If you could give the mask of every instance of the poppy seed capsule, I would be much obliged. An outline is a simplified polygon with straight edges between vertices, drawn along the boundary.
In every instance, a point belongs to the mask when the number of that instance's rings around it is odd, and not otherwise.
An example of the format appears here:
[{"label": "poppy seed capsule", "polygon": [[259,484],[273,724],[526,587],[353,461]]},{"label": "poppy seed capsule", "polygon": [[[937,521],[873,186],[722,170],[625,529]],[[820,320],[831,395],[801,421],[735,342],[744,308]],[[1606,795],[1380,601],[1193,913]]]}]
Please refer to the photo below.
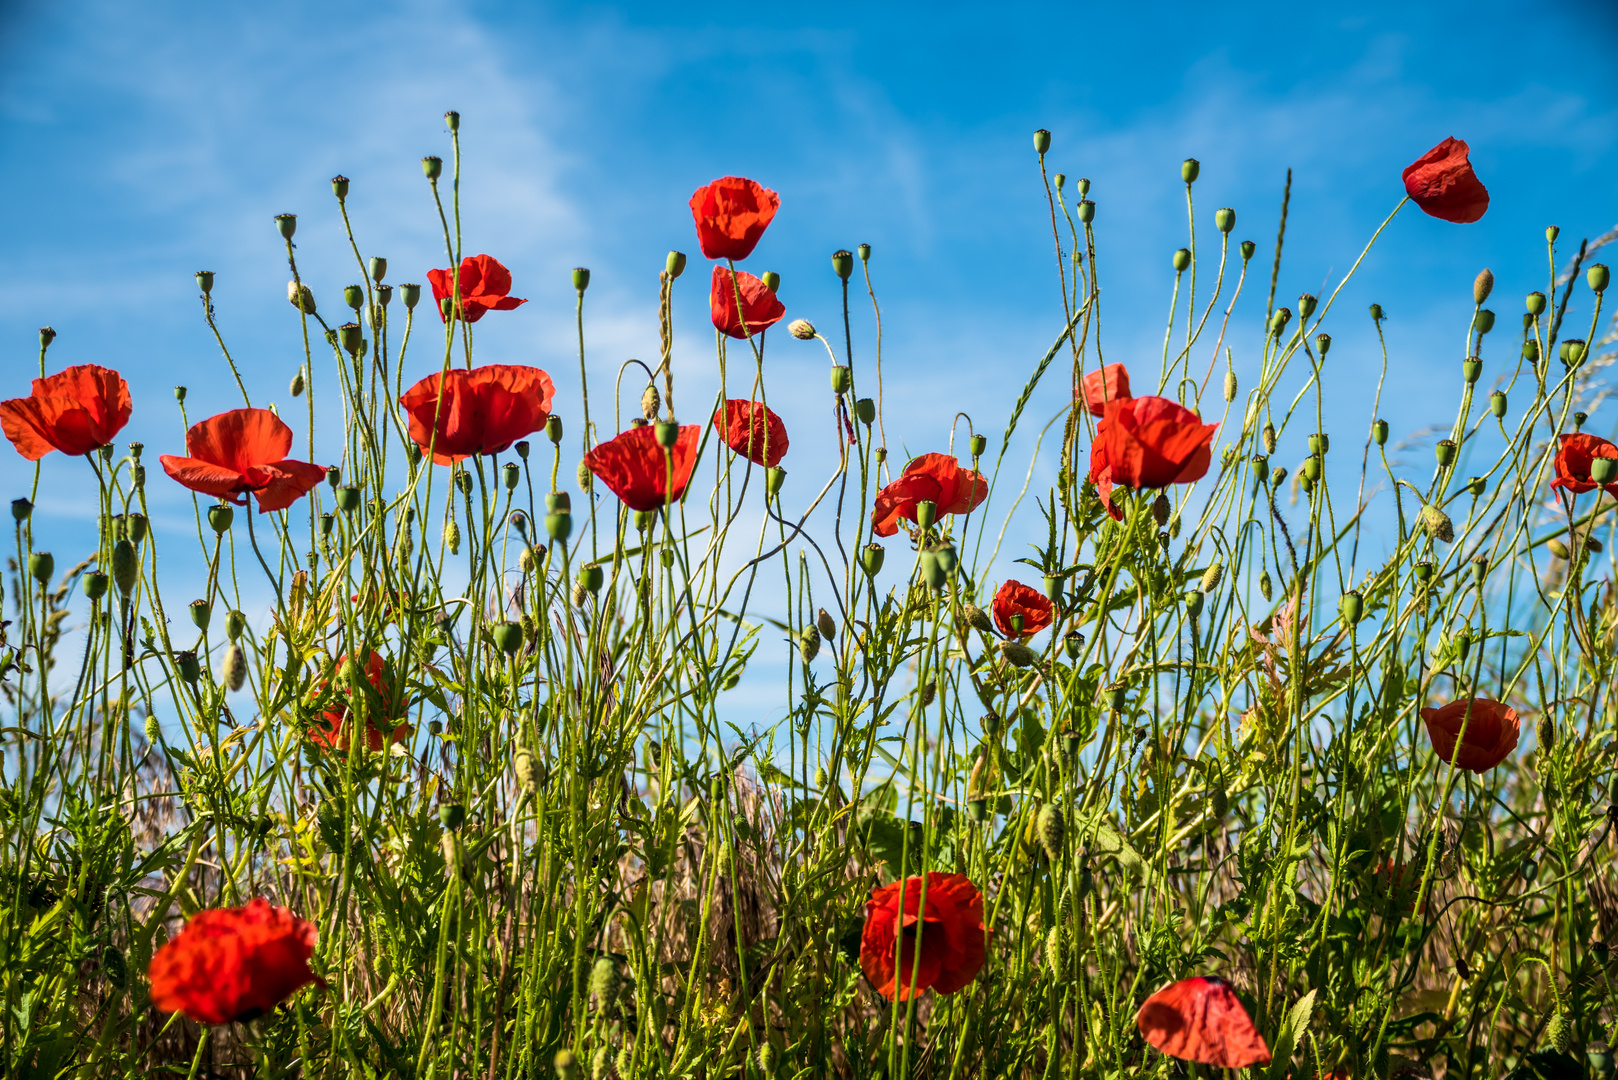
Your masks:
[{"label": "poppy seed capsule", "polygon": [[1244,262],[1251,260],[1256,252],[1256,245],[1252,240],[1241,241],[1239,248],[1241,257]]},{"label": "poppy seed capsule", "polygon": [[1600,457],[1592,459],[1590,466],[1590,477],[1596,484],[1604,486],[1618,478],[1618,459],[1610,457]]},{"label": "poppy seed capsule", "polygon": [[296,231],[297,215],[288,213],[284,213],[275,216],[274,220],[279,234],[284,240],[291,240]]},{"label": "poppy seed capsule", "polygon": [[671,449],[677,443],[679,435],[679,427],[676,423],[664,421],[654,425],[654,435],[658,444],[665,449]]},{"label": "poppy seed capsule", "polygon": [[400,296],[408,311],[412,310],[419,301],[422,287],[418,284],[412,283],[405,283],[400,286]]},{"label": "poppy seed capsule", "polygon": [[1312,316],[1316,309],[1318,302],[1317,297],[1311,294],[1302,294],[1298,299],[1298,314],[1300,318],[1306,320]]},{"label": "poppy seed capsule", "polygon": [[939,563],[936,550],[930,548],[922,551],[918,557],[919,566],[924,580],[928,587],[935,589],[940,589],[946,584],[947,575]]},{"label": "poppy seed capsule", "polygon": [[832,261],[834,272],[842,281],[847,282],[852,274],[853,264],[853,258],[852,253],[846,250],[838,250],[832,254]]},{"label": "poppy seed capsule", "polygon": [[593,594],[599,592],[604,580],[603,568],[599,565],[588,565],[581,569],[578,575],[578,582],[589,592]]},{"label": "poppy seed capsule", "polygon": [[1374,420],[1371,430],[1371,436],[1373,441],[1379,446],[1385,445],[1389,434],[1389,426],[1386,420],[1382,419]]},{"label": "poppy seed capsule", "polygon": [[862,568],[869,577],[874,577],[880,570],[884,562],[885,552],[881,545],[874,543],[870,543],[861,551],[860,560]]},{"label": "poppy seed capsule", "polygon": [[800,340],[813,340],[816,335],[816,330],[810,322],[804,319],[797,319],[788,324],[788,330],[794,337]]},{"label": "poppy seed capsule", "polygon": [[869,261],[871,254],[871,245],[868,243],[861,243],[856,250],[860,260],[864,263]]},{"label": "poppy seed capsule", "polygon": [[1215,212],[1215,220],[1216,228],[1223,234],[1228,234],[1233,230],[1236,219],[1235,211],[1231,208],[1221,208]]},{"label": "poppy seed capsule", "polygon": [[1324,455],[1329,451],[1329,436],[1324,433],[1316,433],[1308,436],[1308,446],[1311,454]]},{"label": "poppy seed capsule", "polygon": [[783,467],[775,466],[768,469],[765,476],[766,492],[768,496],[773,497],[779,495],[788,473]]},{"label": "poppy seed capsule", "polygon": [[[1593,1042],[1586,1045],[1586,1054],[1592,1075],[1598,1080],[1612,1080],[1615,1072],[1615,1065],[1618,1065],[1613,1050],[1604,1042]],[[1608,949],[1604,942],[1598,942],[1591,946],[1597,957],[1598,962],[1605,966]]]},{"label": "poppy seed capsule", "polygon": [[1491,309],[1481,309],[1475,314],[1473,322],[1474,328],[1481,334],[1488,334],[1494,328],[1496,316]]},{"label": "poppy seed capsule", "polygon": [[233,644],[226,649],[221,665],[220,681],[231,692],[240,691],[245,684],[247,669],[245,654],[239,645]]},{"label": "poppy seed capsule", "polygon": [[1197,180],[1200,173],[1200,164],[1198,160],[1193,158],[1187,158],[1182,164],[1182,179],[1188,186]]},{"label": "poppy seed capsule", "polygon": [[1194,620],[1198,618],[1204,606],[1205,600],[1204,594],[1200,590],[1192,589],[1185,594],[1184,600],[1189,617]]},{"label": "poppy seed capsule", "polygon": [[1586,350],[1586,342],[1581,339],[1569,339],[1561,343],[1560,350],[1561,358],[1569,368],[1577,367],[1583,360]]},{"label": "poppy seed capsule", "polygon": [[1251,464],[1252,471],[1255,478],[1259,483],[1263,483],[1268,477],[1269,473],[1269,467],[1267,458],[1255,455],[1252,459]]},{"label": "poppy seed capsule", "polygon": [[1382,306],[1378,303],[1372,303],[1369,307],[1369,313],[1374,322],[1380,322],[1385,316]]},{"label": "poppy seed capsule", "polygon": [[834,393],[841,395],[847,393],[851,386],[851,370],[846,366],[832,366],[830,374],[830,383]]},{"label": "poppy seed capsule", "polygon": [[336,502],[339,508],[345,512],[352,512],[359,507],[361,500],[360,488],[351,485],[341,487],[336,491]]},{"label": "poppy seed capsule", "polygon": [[436,156],[426,156],[421,159],[421,164],[424,175],[430,181],[435,181],[441,176],[443,164],[442,159]]},{"label": "poppy seed capsule", "polygon": [[1021,638],[1025,620],[1023,613],[1013,613],[1008,620],[1012,637],[1017,638]]},{"label": "poppy seed capsule", "polygon": [[36,552],[31,554],[28,560],[29,573],[41,584],[45,584],[52,576],[54,569],[54,556],[48,552]]},{"label": "poppy seed capsule", "polygon": [[1289,471],[1284,467],[1277,467],[1270,473],[1270,481],[1272,488],[1278,489],[1284,482],[1289,474]]},{"label": "poppy seed capsule", "polygon": [[1496,391],[1491,394],[1490,401],[1490,412],[1498,419],[1503,419],[1507,413],[1508,403],[1507,395],[1502,391]]},{"label": "poppy seed capsule", "polygon": [[520,467],[515,463],[508,462],[502,468],[504,487],[508,492],[514,490],[519,484],[521,477]]},{"label": "poppy seed capsule", "polygon": [[1332,340],[1329,334],[1323,332],[1316,335],[1315,341],[1316,349],[1321,359],[1325,359],[1332,345]]},{"label": "poppy seed capsule", "polygon": [[343,288],[343,296],[345,304],[357,312],[364,303],[365,295],[363,287],[359,285],[350,285]]},{"label": "poppy seed capsule", "polygon": [[1587,282],[1591,290],[1599,294],[1605,291],[1610,281],[1610,270],[1605,264],[1594,264],[1587,271]]},{"label": "poppy seed capsule", "polygon": [[855,404],[855,414],[858,420],[868,427],[874,422],[876,414],[876,407],[874,401],[870,398],[859,398]]},{"label": "poppy seed capsule", "polygon": [[93,571],[85,575],[82,588],[87,598],[93,601],[98,600],[107,593],[109,580],[107,575],[99,571]]},{"label": "poppy seed capsule", "polygon": [[1468,482],[1467,489],[1474,499],[1480,497],[1486,492],[1486,480],[1482,477],[1472,477]]},{"label": "poppy seed capsule", "polygon": [[1189,250],[1185,248],[1180,248],[1175,251],[1172,258],[1172,264],[1176,273],[1181,273],[1189,268],[1191,260],[1191,254]]},{"label": "poppy seed capsule", "polygon": [[1442,468],[1446,468],[1452,465],[1455,459],[1457,446],[1454,441],[1449,439],[1442,439],[1435,445],[1435,454],[1438,465]]},{"label": "poppy seed capsule", "polygon": [[1363,600],[1359,593],[1350,591],[1340,598],[1339,605],[1342,618],[1345,623],[1349,625],[1357,624],[1363,616]]},{"label": "poppy seed capsule", "polygon": [[546,552],[546,548],[542,545],[524,545],[519,558],[519,568],[526,573],[532,573],[543,564]]},{"label": "poppy seed capsule", "polygon": [[508,655],[514,654],[521,648],[523,635],[520,624],[508,621],[497,624],[491,629],[491,635],[496,645],[500,650]]},{"label": "poppy seed capsule", "polygon": [[302,284],[295,280],[288,282],[287,293],[289,303],[305,315],[314,315],[317,311],[317,307],[313,292],[308,285]]},{"label": "poppy seed capsule", "polygon": [[931,500],[919,500],[915,506],[916,522],[919,528],[924,530],[930,528],[936,520],[936,503]]},{"label": "poppy seed capsule", "polygon": [[1037,154],[1041,156],[1045,155],[1049,150],[1051,143],[1051,133],[1046,129],[1037,129],[1033,136],[1033,144]]},{"label": "poppy seed capsule", "polygon": [[1573,418],[1576,430],[1581,430],[1588,418],[1588,414],[1583,411],[1577,411],[1573,414]]},{"label": "poppy seed capsule", "polygon": [[1292,311],[1285,307],[1281,307],[1272,314],[1269,326],[1271,336],[1279,337],[1292,318]]},{"label": "poppy seed capsule", "polygon": [[[1077,208],[1077,215],[1081,223],[1088,224],[1093,222],[1095,214],[1095,203],[1087,198],[1078,203]],[[1081,188],[1088,182],[1081,181]]]},{"label": "poppy seed capsule", "polygon": [[571,535],[572,527],[571,514],[569,510],[561,509],[547,514],[545,521],[547,533],[553,541],[565,543]]}]

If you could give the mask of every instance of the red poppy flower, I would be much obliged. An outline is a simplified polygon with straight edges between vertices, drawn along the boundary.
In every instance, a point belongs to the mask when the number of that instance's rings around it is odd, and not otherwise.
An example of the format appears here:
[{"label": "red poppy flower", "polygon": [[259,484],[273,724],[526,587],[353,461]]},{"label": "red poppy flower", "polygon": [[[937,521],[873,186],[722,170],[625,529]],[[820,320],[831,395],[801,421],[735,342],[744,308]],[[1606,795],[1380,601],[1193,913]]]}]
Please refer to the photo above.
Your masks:
[{"label": "red poppy flower", "polygon": [[673,491],[668,495],[668,465],[664,448],[657,443],[653,425],[626,430],[608,442],[600,443],[586,454],[584,460],[591,472],[600,479],[631,509],[641,511],[655,510],[682,498],[695,467],[702,429],[699,425],[681,426],[676,444],[670,451],[673,464]]},{"label": "red poppy flower", "polygon": [[[406,705],[403,692],[389,677],[383,656],[373,651],[369,655],[365,676],[376,694],[366,693],[367,728],[364,741],[371,752],[381,751],[384,746],[408,738],[411,725],[400,723],[387,732],[377,726],[378,719],[385,725],[403,715]],[[310,739],[318,745],[332,749],[345,750],[349,743],[343,728],[349,709],[349,698],[354,692],[346,687],[337,699],[325,707],[321,716],[321,725],[309,730]],[[347,655],[338,658],[337,667],[341,671]],[[322,680],[318,689],[324,691],[328,684]]]},{"label": "red poppy flower", "polygon": [[1023,619],[1021,638],[1029,637],[1052,624],[1054,611],[1052,601],[1041,592],[1015,580],[1007,580],[996,593],[992,603],[994,621],[1003,636],[1010,638],[1019,637],[1013,631],[1010,620],[1013,615],[1021,615]]},{"label": "red poppy flower", "polygon": [[[409,415],[409,436],[425,451],[431,446],[434,463],[449,464],[477,454],[502,452],[517,440],[542,429],[549,418],[554,392],[553,382],[543,369],[520,365],[489,365],[469,370],[455,369],[419,380],[398,399]],[[439,399],[441,381],[443,388],[442,403]]]},{"label": "red poppy flower", "polygon": [[327,984],[310,971],[308,964],[317,940],[316,926],[258,897],[243,907],[205,910],[192,917],[181,932],[156,952],[149,965],[152,1005],[168,1012],[180,1011],[198,1023],[219,1024],[253,1019],[264,1014],[308,983]]},{"label": "red poppy flower", "polygon": [[[1599,486],[1590,478],[1591,466],[1596,458],[1618,458],[1618,446],[1600,437],[1585,433],[1561,434],[1558,450],[1554,460],[1555,476],[1550,485],[1552,489],[1563,488],[1575,495],[1589,492]],[[1618,482],[1610,482],[1602,487],[1608,494],[1618,498]]]},{"label": "red poppy flower", "polygon": [[722,266],[714,266],[710,299],[712,320],[715,327],[730,337],[744,339],[773,325],[783,317],[785,309],[774,292],[759,279],[745,272],[736,272],[742,302],[740,315],[736,304],[736,286],[732,285],[730,269]]},{"label": "red poppy flower", "polygon": [[[480,254],[462,259],[459,283],[461,312],[466,322],[477,322],[489,310],[511,310],[525,303],[525,299],[511,297],[512,278],[508,269],[492,256]],[[453,271],[449,269],[433,269],[426,273],[443,321],[449,321],[442,302],[453,295],[456,283]]]},{"label": "red poppy flower", "polygon": [[929,500],[935,503],[937,515],[969,513],[984,501],[988,492],[987,480],[975,470],[961,468],[956,458],[943,454],[925,454],[911,461],[900,476],[877,494],[872,511],[872,525],[877,536],[891,536],[897,532],[899,519],[916,521],[916,503]]},{"label": "red poppy flower", "polygon": [[702,252],[710,260],[728,259],[739,260],[749,256],[779,208],[780,200],[778,194],[750,179],[728,176],[712,182],[694,193],[690,202]]},{"label": "red poppy flower", "polygon": [[1218,977],[1193,977],[1173,984],[1148,997],[1137,1014],[1137,1027],[1147,1043],[1168,1056],[1227,1069],[1270,1063],[1272,1054],[1228,983]]},{"label": "red poppy flower", "polygon": [[1129,374],[1122,363],[1114,363],[1086,375],[1082,381],[1082,396],[1087,409],[1093,415],[1099,417],[1104,415],[1106,402],[1131,398]]},{"label": "red poppy flower", "polygon": [[325,478],[325,467],[286,458],[294,440],[291,429],[270,410],[246,408],[228,411],[193,425],[186,435],[187,457],[164,455],[159,459],[168,475],[191,490],[243,503],[245,493],[252,492],[257,498],[261,512],[285,509]]},{"label": "red poppy flower", "polygon": [[[1456,766],[1477,773],[1485,772],[1502,762],[1518,744],[1520,729],[1519,719],[1514,710],[1502,703],[1486,698],[1459,699],[1440,708],[1424,708],[1421,712],[1436,753],[1445,762],[1453,761]],[[1456,745],[1458,736],[1462,736],[1458,752]]]},{"label": "red poppy flower", "polygon": [[1164,397],[1150,396],[1108,401],[1091,450],[1090,479],[1095,483],[1109,514],[1118,519],[1122,514],[1110,503],[1111,486],[1120,483],[1135,489],[1159,489],[1175,483],[1193,482],[1205,475],[1211,462],[1211,441],[1217,425],[1204,425],[1195,413]]},{"label": "red poppy flower", "polygon": [[33,380],[30,397],[0,401],[0,427],[22,456],[35,462],[54,449],[70,455],[82,455],[110,442],[126,424],[133,408],[127,383],[116,371],[91,364],[70,367],[56,374]]},{"label": "red poppy flower", "polygon": [[728,399],[722,408],[715,411],[714,426],[729,447],[737,453],[760,465],[773,468],[788,451],[789,441],[785,427],[779,416],[760,403],[745,399]]},{"label": "red poppy flower", "polygon": [[[867,903],[867,919],[862,933],[860,955],[861,969],[886,999],[907,999],[930,987],[940,994],[953,994],[973,981],[985,963],[987,938],[982,895],[964,874],[927,873],[925,908],[922,904],[922,878],[918,876],[874,889]],[[903,937],[902,949],[896,950],[897,939]],[[900,906],[900,890],[904,891],[902,912]]]},{"label": "red poppy flower", "polygon": [[1489,193],[1477,177],[1468,159],[1469,146],[1464,142],[1450,136],[1419,158],[1402,172],[1408,196],[1427,214],[1453,223],[1470,223],[1481,219],[1489,205]]}]

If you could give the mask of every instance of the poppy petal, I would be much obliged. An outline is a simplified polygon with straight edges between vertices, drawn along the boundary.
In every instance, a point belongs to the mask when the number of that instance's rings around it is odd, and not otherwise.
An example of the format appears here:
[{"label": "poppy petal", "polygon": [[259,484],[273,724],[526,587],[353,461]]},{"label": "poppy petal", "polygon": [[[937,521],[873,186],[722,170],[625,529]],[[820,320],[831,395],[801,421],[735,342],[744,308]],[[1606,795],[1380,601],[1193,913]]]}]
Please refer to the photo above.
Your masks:
[{"label": "poppy petal", "polygon": [[159,460],[166,473],[177,482],[193,491],[222,498],[226,498],[246,489],[247,483],[244,475],[230,468],[188,457],[161,455]]},{"label": "poppy petal", "polygon": [[1213,977],[1195,977],[1175,983],[1148,997],[1137,1015],[1137,1027],[1147,1043],[1168,1056],[1223,1068],[1241,1068],[1271,1062],[1270,1051],[1227,982]]}]

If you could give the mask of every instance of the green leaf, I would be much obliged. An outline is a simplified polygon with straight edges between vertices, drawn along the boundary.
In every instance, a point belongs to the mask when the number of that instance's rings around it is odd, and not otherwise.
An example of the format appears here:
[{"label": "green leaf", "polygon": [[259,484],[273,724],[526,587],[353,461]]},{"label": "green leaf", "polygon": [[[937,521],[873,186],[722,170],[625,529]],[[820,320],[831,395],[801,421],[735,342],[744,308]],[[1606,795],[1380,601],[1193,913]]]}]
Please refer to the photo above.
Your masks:
[{"label": "green leaf", "polygon": [[1316,991],[1312,989],[1297,1000],[1287,1012],[1275,1044],[1268,1080],[1286,1080],[1289,1071],[1294,1049],[1300,1036],[1307,1029],[1315,1003]]}]

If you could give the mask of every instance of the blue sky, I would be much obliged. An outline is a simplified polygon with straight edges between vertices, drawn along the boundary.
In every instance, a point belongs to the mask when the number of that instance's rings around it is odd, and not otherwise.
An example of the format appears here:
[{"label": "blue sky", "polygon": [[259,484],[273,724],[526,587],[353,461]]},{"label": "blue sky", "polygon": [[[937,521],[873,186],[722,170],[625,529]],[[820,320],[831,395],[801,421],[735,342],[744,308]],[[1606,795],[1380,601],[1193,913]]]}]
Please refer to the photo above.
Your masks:
[{"label": "blue sky", "polygon": [[[1452,419],[1473,275],[1492,266],[1503,329],[1514,328],[1522,294],[1545,285],[1544,226],[1556,222],[1575,243],[1618,222],[1618,15],[1599,2],[1211,6],[1003,4],[696,6],[399,2],[386,5],[9,2],[0,6],[0,196],[8,210],[0,312],[0,392],[25,394],[41,324],[58,329],[52,367],[92,360],[120,368],[132,383],[137,410],[127,433],[160,453],[181,443],[170,387],[189,384],[193,418],[234,405],[232,388],[200,315],[192,271],[215,269],[218,317],[258,400],[282,401],[301,356],[272,214],[298,212],[301,267],[328,309],[357,274],[337,226],[328,177],[346,173],[362,251],[390,258],[390,281],[417,280],[444,261],[419,156],[446,151],[443,110],[464,114],[466,243],[510,265],[526,308],[479,324],[482,360],[540,363],[557,375],[559,413],[576,416],[570,267],[588,265],[592,385],[604,386],[623,359],[656,351],[656,276],[668,248],[697,252],[685,203],[694,187],[728,172],[753,176],[781,193],[783,209],[749,266],[780,271],[789,315],[835,324],[830,251],[868,241],[884,313],[889,443],[919,452],[940,447],[957,408],[998,433],[1030,368],[1060,327],[1060,304],[1031,131],[1052,130],[1051,169],[1093,180],[1111,359],[1155,369],[1172,279],[1169,256],[1186,238],[1180,160],[1199,157],[1198,226],[1206,240],[1215,207],[1238,209],[1236,235],[1271,250],[1285,169],[1296,170],[1280,299],[1333,287],[1401,193],[1402,166],[1449,134],[1466,139],[1494,202],[1483,222],[1462,227],[1403,212],[1338,302],[1331,362],[1332,429],[1362,439],[1379,357],[1364,309],[1383,303],[1399,388],[1383,409],[1397,433]],[[794,474],[825,475],[826,355],[781,336],[771,343],[772,394],[794,431]],[[676,295],[683,385],[712,386],[705,266],[697,259]],[[1251,379],[1264,288],[1249,288],[1237,312],[1236,369]],[[47,483],[40,528],[69,528],[84,511],[73,486]],[[1060,407],[1065,388],[1054,378],[1029,409],[1041,423]],[[189,519],[189,502],[157,476],[154,492]],[[1486,384],[1511,351],[1496,341]],[[82,463],[50,460],[48,480]],[[20,488],[20,458],[0,469]]]}]

